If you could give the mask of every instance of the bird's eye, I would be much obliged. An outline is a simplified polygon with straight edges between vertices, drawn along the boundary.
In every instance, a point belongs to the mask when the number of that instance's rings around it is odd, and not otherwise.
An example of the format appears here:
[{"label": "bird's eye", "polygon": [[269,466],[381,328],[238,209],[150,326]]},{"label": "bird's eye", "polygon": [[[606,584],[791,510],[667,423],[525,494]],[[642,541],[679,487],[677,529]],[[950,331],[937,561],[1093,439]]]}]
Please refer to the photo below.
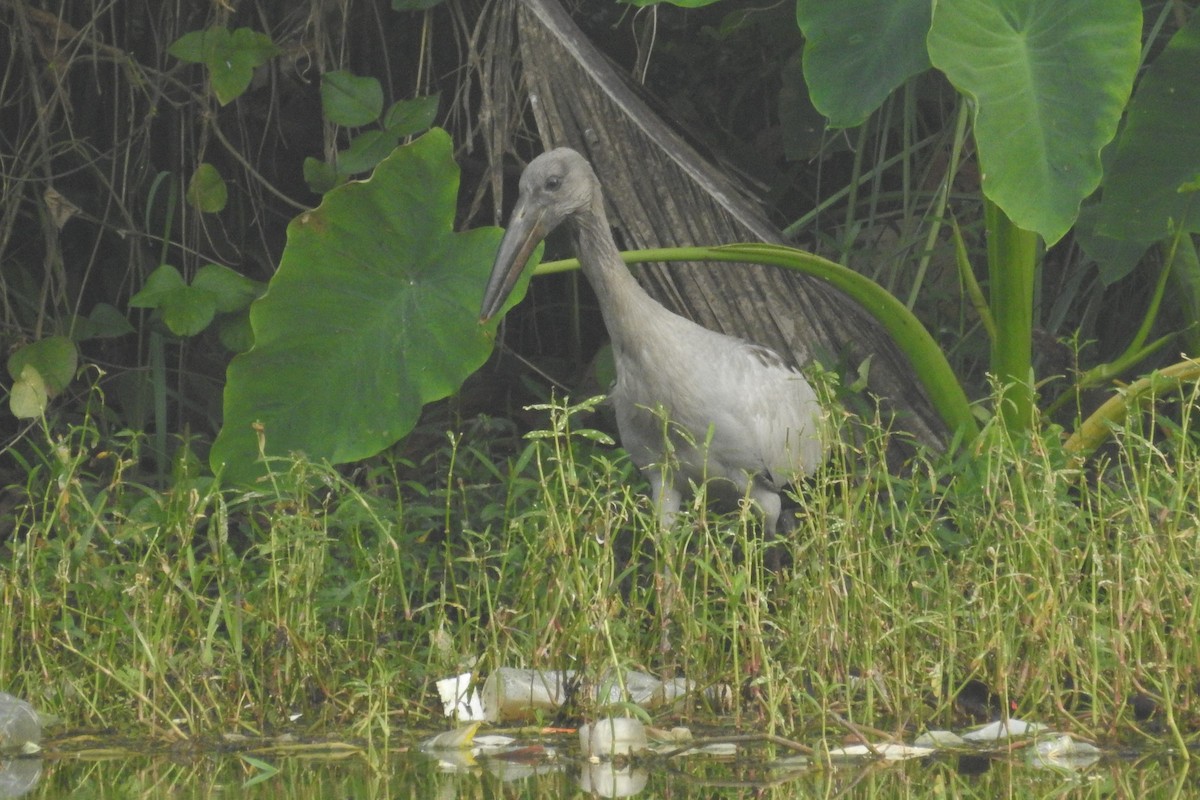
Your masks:
[{"label": "bird's eye", "polygon": [[554,191],[561,187],[562,179],[558,176],[549,176],[544,183],[545,190]]}]

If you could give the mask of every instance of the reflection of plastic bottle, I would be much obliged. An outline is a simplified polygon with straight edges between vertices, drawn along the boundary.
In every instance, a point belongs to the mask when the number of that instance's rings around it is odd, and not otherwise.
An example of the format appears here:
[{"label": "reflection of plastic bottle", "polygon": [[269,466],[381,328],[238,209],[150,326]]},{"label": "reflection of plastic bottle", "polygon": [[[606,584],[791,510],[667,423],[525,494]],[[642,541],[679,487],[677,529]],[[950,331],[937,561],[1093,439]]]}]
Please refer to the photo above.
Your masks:
[{"label": "reflection of plastic bottle", "polygon": [[41,737],[41,727],[37,713],[30,704],[4,692],[0,692],[0,751],[19,751],[26,748],[28,744],[37,744]]},{"label": "reflection of plastic bottle", "polygon": [[39,781],[42,762],[41,758],[14,758],[7,761],[0,759],[0,798],[19,798],[33,790]]}]

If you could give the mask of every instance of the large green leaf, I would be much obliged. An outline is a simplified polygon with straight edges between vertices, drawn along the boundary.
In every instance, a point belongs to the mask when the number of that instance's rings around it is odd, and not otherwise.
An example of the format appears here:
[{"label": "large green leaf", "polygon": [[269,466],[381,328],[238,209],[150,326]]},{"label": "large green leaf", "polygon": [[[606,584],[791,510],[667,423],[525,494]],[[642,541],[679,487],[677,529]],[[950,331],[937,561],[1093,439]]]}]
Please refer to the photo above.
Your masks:
[{"label": "large green leaf", "polygon": [[803,66],[813,105],[829,118],[830,127],[857,127],[898,86],[911,76],[930,67],[924,40],[930,27],[931,0],[797,0],[796,12],[797,22],[805,38]]},{"label": "large green leaf", "polygon": [[255,423],[261,423],[268,454],[280,455],[295,451],[340,463],[372,455],[395,442],[412,428],[424,403],[450,395],[490,354],[494,325],[478,324],[479,304],[501,231],[491,228],[453,233],[459,176],[447,133],[435,129],[381,161],[370,179],[332,189],[317,209],[300,215],[289,226],[286,250],[266,295],[250,307],[255,347],[231,361],[225,392],[225,421],[211,453],[212,466],[233,480],[244,480],[258,473]]},{"label": "large green leaf", "polygon": [[1176,225],[1186,219],[1187,229],[1200,232],[1200,203],[1191,195],[1178,192],[1180,186],[1200,174],[1200,13],[1193,13],[1190,22],[1176,33],[1143,76],[1130,104],[1127,121],[1117,142],[1109,173],[1105,176],[1098,229],[1101,234],[1136,242],[1154,241],[1168,236],[1172,219]]},{"label": "large green leaf", "polygon": [[975,101],[975,133],[985,193],[1018,227],[1039,233],[1049,245],[1058,241],[1074,223],[1081,201],[1098,187],[1101,175],[1100,151],[1113,137],[1131,89],[1139,57],[1142,12],[1137,0],[943,0],[936,4],[928,40],[929,58],[957,88]]}]

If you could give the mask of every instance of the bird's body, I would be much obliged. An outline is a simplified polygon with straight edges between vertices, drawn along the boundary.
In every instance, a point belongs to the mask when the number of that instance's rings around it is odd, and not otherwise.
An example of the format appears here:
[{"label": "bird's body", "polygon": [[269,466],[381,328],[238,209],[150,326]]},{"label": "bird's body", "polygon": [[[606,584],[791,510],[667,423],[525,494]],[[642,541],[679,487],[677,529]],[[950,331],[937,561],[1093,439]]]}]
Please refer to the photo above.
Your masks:
[{"label": "bird's body", "polygon": [[819,403],[808,381],[770,349],[709,330],[664,308],[644,291],[623,264],[608,225],[599,183],[587,161],[575,151],[560,147],[534,159],[522,175],[519,200],[498,253],[481,314],[486,320],[499,310],[537,243],[562,220],[571,221],[580,263],[597,296],[612,345],[617,379],[609,397],[616,411],[620,441],[650,483],[652,497],[665,524],[674,517],[689,486],[716,479],[760,506],[768,534],[773,532],[780,513],[782,486],[818,467],[824,457]]}]

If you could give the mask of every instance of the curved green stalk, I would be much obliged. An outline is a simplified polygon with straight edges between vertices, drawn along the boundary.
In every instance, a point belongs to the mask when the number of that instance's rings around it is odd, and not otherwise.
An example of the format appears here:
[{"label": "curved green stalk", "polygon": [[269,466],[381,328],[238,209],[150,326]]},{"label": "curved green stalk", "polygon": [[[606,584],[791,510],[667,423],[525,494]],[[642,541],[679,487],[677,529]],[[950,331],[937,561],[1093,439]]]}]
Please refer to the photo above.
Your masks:
[{"label": "curved green stalk", "polygon": [[[723,246],[667,248],[622,252],[625,263],[695,261],[719,261],[763,264],[788,268],[823,280],[844,292],[881,323],[910,361],[918,378],[925,387],[931,401],[950,431],[970,439],[979,433],[979,428],[963,388],[936,342],[912,312],[880,285],[860,274],[824,258],[790,247],[772,244],[736,244]],[[578,268],[578,260],[569,259],[539,264],[534,274],[549,274]]]},{"label": "curved green stalk", "polygon": [[1113,426],[1122,422],[1128,414],[1130,407],[1144,396],[1155,394],[1165,389],[1172,388],[1184,382],[1200,379],[1200,360],[1187,360],[1154,372],[1136,381],[1108,400],[1082,422],[1064,444],[1065,451],[1082,461],[1109,436]]}]

